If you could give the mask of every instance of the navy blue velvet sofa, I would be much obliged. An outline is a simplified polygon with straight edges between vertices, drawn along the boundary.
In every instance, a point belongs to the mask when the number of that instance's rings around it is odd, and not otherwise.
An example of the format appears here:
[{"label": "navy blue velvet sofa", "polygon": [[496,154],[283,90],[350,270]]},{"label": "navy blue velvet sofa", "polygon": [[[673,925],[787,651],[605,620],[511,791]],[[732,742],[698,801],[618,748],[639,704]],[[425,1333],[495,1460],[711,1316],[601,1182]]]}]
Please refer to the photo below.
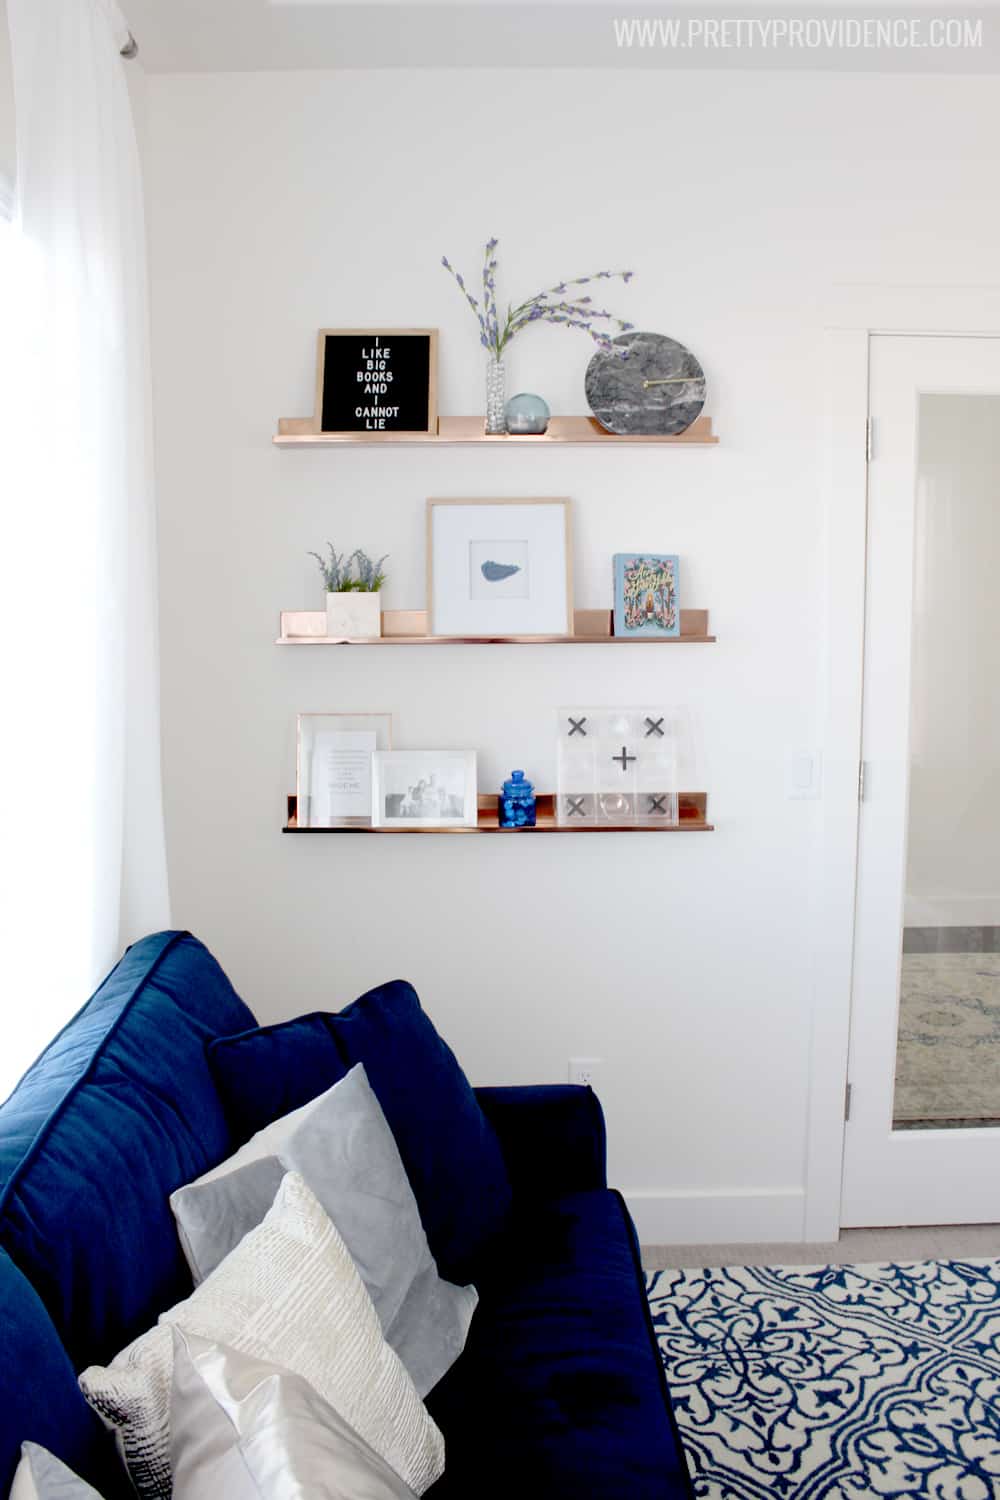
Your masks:
[{"label": "navy blue velvet sofa", "polygon": [[[6,1498],[23,1439],[44,1444],[111,1500],[132,1493],[112,1443],[77,1391],[76,1372],[91,1362],[104,1362],[192,1288],[167,1201],[171,1191],[223,1160],[240,1142],[206,1064],[206,1043],[254,1027],[254,1018],[205,947],[187,933],[160,933],[133,946],[90,1001],[50,1045],[0,1110],[0,1497]],[[479,1102],[496,1131],[513,1191],[513,1206],[490,1260],[467,1349],[427,1402],[446,1439],[447,1472],[430,1493],[434,1500],[496,1500],[516,1494],[562,1500],[668,1500],[692,1494],[651,1327],[633,1227],[620,1196],[605,1187],[603,1116],[592,1091],[560,1086],[478,1090]]]}]

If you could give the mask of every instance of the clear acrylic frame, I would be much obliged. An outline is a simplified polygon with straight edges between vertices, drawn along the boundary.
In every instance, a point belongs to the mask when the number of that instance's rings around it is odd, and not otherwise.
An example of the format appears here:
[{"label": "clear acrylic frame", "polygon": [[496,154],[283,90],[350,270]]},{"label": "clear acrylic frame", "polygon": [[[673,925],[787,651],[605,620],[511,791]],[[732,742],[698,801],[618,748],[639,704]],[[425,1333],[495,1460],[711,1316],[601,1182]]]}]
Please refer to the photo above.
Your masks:
[{"label": "clear acrylic frame", "polygon": [[296,782],[298,827],[362,827],[371,825],[371,793],[372,755],[377,750],[392,749],[392,713],[299,713],[297,721]]}]

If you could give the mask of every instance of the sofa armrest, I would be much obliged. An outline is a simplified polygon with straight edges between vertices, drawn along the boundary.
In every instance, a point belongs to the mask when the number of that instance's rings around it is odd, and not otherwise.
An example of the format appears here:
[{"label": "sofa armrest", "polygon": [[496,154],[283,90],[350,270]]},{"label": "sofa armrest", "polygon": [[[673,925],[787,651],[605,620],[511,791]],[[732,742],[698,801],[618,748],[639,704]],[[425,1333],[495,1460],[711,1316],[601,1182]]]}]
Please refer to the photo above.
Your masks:
[{"label": "sofa armrest", "polygon": [[599,1101],[591,1088],[569,1085],[544,1085],[484,1088],[476,1089],[476,1097],[497,1134],[516,1200],[547,1198],[571,1192],[606,1188],[606,1134],[604,1116]]}]

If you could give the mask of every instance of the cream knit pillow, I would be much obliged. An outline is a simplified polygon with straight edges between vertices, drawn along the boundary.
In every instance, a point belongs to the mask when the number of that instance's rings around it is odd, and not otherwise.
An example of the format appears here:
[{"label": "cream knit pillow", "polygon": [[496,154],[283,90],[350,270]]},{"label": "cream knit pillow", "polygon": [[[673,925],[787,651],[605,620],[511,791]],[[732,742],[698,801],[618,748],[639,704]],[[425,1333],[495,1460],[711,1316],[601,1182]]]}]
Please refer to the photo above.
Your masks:
[{"label": "cream knit pillow", "polygon": [[108,1367],[91,1366],[80,1377],[80,1386],[91,1405],[116,1432],[141,1500],[169,1500],[171,1485],[169,1414],[173,1359],[171,1325],[301,1375],[419,1496],[444,1472],[444,1443],[399,1359],[384,1339],[375,1309],[341,1237],[301,1177],[288,1172],[266,1217],[185,1301],[162,1314],[158,1324],[119,1353]]}]

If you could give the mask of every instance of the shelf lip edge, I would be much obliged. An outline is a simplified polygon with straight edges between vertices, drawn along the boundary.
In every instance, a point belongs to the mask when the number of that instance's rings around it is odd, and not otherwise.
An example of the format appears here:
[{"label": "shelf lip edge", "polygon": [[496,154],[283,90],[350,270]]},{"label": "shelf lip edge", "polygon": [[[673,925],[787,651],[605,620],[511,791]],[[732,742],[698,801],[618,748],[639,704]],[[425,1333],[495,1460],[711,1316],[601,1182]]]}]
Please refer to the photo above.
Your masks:
[{"label": "shelf lip edge", "polygon": [[716,831],[715,823],[692,821],[675,826],[661,827],[646,825],[591,825],[571,827],[564,825],[544,825],[533,828],[502,828],[495,826],[480,828],[420,828],[416,829],[357,827],[313,827],[303,828],[293,825],[284,825],[280,830],[282,834],[322,835],[326,834],[401,835],[405,837],[424,835],[538,834],[557,833],[579,834],[598,833],[652,833],[656,834],[710,832]]},{"label": "shelf lip edge", "polygon": [[[454,438],[429,435],[423,438],[413,436],[401,437],[390,442],[361,441],[315,435],[298,437],[275,434],[270,441],[273,447],[290,449],[297,448],[377,447],[466,446],[509,441],[500,437],[488,438]],[[720,438],[715,435],[703,438],[624,436],[608,434],[607,438],[553,438],[541,441],[537,446],[599,446],[603,443],[623,443],[638,446],[704,447],[720,445]],[[513,444],[521,445],[531,440],[520,437],[513,437],[508,440]]]},{"label": "shelf lip edge", "polygon": [[528,638],[425,636],[386,636],[371,638],[336,638],[313,636],[278,636],[273,643],[280,646],[325,645],[333,646],[448,645],[488,646],[493,645],[581,645],[585,644],[608,645],[652,645],[710,644],[718,642],[716,635],[693,635],[659,638],[651,636],[630,637],[614,636],[563,636]]},{"label": "shelf lip edge", "polygon": [[437,432],[411,431],[370,434],[363,431],[323,432],[314,430],[315,418],[281,418],[271,442],[274,446],[291,448],[344,447],[467,446],[483,444],[538,447],[622,444],[683,447],[719,445],[720,439],[713,429],[712,415],[700,415],[685,431],[674,434],[640,433],[614,433],[602,428],[593,416],[582,414],[552,416],[550,429],[544,434],[485,433],[481,416],[441,415]]}]

